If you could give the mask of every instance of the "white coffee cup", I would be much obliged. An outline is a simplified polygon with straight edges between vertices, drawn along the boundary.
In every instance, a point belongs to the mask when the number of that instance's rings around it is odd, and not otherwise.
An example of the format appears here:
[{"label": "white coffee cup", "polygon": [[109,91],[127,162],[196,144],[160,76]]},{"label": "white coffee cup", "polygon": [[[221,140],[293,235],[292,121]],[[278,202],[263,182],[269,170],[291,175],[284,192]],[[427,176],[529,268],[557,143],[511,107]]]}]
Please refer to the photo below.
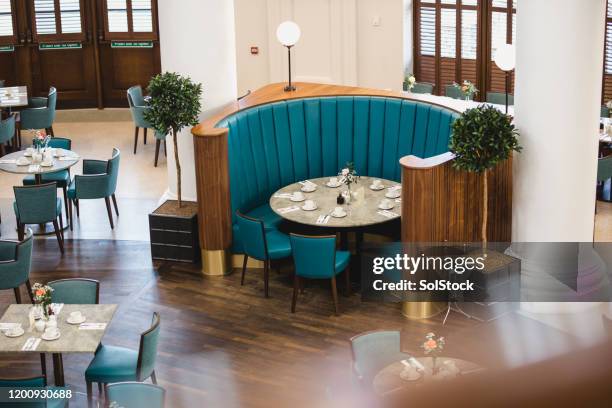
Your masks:
[{"label": "white coffee cup", "polygon": [[343,208],[341,207],[335,207],[333,213],[336,215],[342,215],[344,212]]},{"label": "white coffee cup", "polygon": [[338,183],[338,179],[335,177],[330,177],[329,180],[329,184],[332,185],[337,185]]},{"label": "white coffee cup", "polygon": [[70,320],[75,321],[80,321],[82,318],[82,313],[79,311],[74,311],[69,314]]},{"label": "white coffee cup", "polygon": [[59,333],[59,329],[56,327],[47,327],[44,332],[45,336],[50,337],[56,337]]},{"label": "white coffee cup", "polygon": [[382,209],[383,208],[387,209],[393,206],[390,200],[385,198],[386,199],[381,200],[381,201],[380,205]]},{"label": "white coffee cup", "polygon": [[57,327],[57,320],[55,316],[50,316],[48,321],[46,323],[46,328],[50,328]]},{"label": "white coffee cup", "polygon": [[302,200],[304,198],[304,194],[300,191],[297,191],[293,193],[292,198],[296,200]]},{"label": "white coffee cup", "polygon": [[6,330],[6,333],[10,336],[15,336],[22,332],[22,325],[20,324],[15,324],[15,325],[10,328],[11,329]]},{"label": "white coffee cup", "polygon": [[380,188],[382,185],[382,181],[379,179],[374,179],[372,183],[372,186],[376,188]]},{"label": "white coffee cup", "polygon": [[32,154],[34,151],[35,150],[31,147],[27,147],[29,148],[26,148],[26,154],[31,155],[32,155]]},{"label": "white coffee cup", "polygon": [[306,200],[304,204],[304,208],[307,209],[312,209],[316,208],[316,203],[312,200]]}]

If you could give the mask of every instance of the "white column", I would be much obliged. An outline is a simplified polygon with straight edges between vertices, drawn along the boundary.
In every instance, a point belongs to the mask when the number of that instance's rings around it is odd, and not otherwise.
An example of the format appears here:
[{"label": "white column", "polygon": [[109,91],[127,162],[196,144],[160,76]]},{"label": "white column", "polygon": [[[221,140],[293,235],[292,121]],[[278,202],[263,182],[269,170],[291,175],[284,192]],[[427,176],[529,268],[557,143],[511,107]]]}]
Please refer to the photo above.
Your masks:
[{"label": "white column", "polygon": [[[515,156],[513,214],[513,242],[589,242],[593,238],[599,118],[603,60],[605,14],[605,0],[528,0],[518,2],[517,10],[515,122],[521,134],[522,153]],[[565,288],[550,276],[569,264],[577,248],[570,251],[559,250],[544,254],[540,251],[523,251],[523,294],[539,289],[539,295],[529,301],[540,302],[543,294],[558,294]],[[601,260],[592,253],[580,248],[578,292],[574,299],[580,300],[580,294],[606,284]],[[586,304],[525,303],[523,309],[534,312],[558,312],[582,309]],[[601,274],[600,279],[592,279],[597,269]],[[540,262],[546,258],[552,262]],[[588,287],[580,287],[588,281]],[[590,273],[589,280],[583,276]]]},{"label": "white column", "polygon": [[[176,72],[189,76],[196,82],[202,83],[203,87],[202,105],[203,109],[201,120],[237,98],[234,1],[204,0],[158,0],[159,13],[161,61],[162,71]],[[196,201],[196,189],[193,146],[193,140],[189,129],[184,129],[179,139],[179,151],[182,170],[182,194],[184,200]],[[176,197],[176,175],[172,143],[168,142],[168,178],[169,190],[167,196],[171,198]]]}]

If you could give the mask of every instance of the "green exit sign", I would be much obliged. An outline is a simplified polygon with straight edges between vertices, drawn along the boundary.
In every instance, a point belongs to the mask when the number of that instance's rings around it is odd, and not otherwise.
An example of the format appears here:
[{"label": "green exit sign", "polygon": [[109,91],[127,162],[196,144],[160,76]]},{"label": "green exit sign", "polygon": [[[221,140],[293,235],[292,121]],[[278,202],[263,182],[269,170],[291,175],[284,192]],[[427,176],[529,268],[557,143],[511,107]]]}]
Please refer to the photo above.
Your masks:
[{"label": "green exit sign", "polygon": [[0,46],[0,52],[14,52],[15,50],[15,49],[14,45],[6,45],[4,46]]},{"label": "green exit sign", "polygon": [[69,49],[80,49],[82,48],[82,44],[78,42],[71,42],[67,43],[43,43],[39,44],[39,50],[48,50]]},{"label": "green exit sign", "polygon": [[153,48],[153,42],[151,41],[115,41],[111,42],[111,48]]}]

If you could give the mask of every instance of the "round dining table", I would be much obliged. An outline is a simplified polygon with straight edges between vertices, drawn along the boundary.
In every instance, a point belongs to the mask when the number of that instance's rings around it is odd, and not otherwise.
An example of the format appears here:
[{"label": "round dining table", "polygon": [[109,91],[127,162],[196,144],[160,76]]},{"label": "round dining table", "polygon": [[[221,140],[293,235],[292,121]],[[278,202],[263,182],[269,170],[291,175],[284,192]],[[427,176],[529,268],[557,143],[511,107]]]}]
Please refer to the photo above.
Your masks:
[{"label": "round dining table", "polygon": [[[338,204],[337,199],[339,194],[347,190],[347,186],[343,184],[330,187],[329,183],[330,177],[313,179],[288,185],[275,192],[270,199],[269,204],[273,211],[285,220],[305,225],[341,230],[342,229],[355,229],[383,223],[399,218],[401,213],[401,184],[393,181],[378,178],[381,182],[380,189],[376,190],[371,188],[374,178],[364,176],[359,178],[358,182],[351,185],[352,198],[349,203]],[[316,209],[308,210],[303,207],[307,199],[316,202]],[[336,207],[342,207],[346,215],[341,217],[334,216],[332,212]],[[303,200],[295,201],[291,196],[294,192],[303,191]],[[384,199],[390,200],[391,208],[383,209],[378,207]],[[316,187],[315,191],[309,192],[304,188],[304,183],[313,183]]]},{"label": "round dining table", "polygon": [[[429,381],[435,381],[451,379],[457,376],[473,374],[484,371],[486,369],[475,363],[465,360],[455,358],[443,357],[437,357],[436,362],[437,372],[434,376],[432,371],[433,363],[433,357],[419,357],[415,359],[424,366],[425,370],[412,378],[405,379],[403,373],[405,369],[405,365],[400,361],[395,362],[382,369],[374,378],[372,384],[374,392],[379,396],[383,397],[388,394],[405,389],[407,387],[417,386],[425,383]],[[446,372],[449,364],[456,368],[457,372],[451,374]]]}]

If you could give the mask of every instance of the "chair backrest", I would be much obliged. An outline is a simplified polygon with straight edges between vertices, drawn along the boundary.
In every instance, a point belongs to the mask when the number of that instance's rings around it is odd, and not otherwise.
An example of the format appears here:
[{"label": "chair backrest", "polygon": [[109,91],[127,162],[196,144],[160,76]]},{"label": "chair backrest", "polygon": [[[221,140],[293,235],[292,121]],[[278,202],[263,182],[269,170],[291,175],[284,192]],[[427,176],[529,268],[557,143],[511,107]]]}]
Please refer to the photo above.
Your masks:
[{"label": "chair backrest", "polygon": [[119,171],[120,157],[120,150],[117,148],[113,148],[113,152],[111,158],[108,162],[107,173],[110,176],[109,181],[109,188],[112,195],[116,190],[117,184]]},{"label": "chair backrest", "polygon": [[354,370],[360,377],[366,380],[372,379],[384,367],[405,357],[401,352],[400,337],[400,330],[387,330],[385,331],[374,331],[361,334],[350,339]]},{"label": "chair backrest", "polygon": [[26,282],[29,278],[31,267],[33,240],[31,230],[27,229],[27,233],[23,241],[19,242],[11,241],[0,241],[0,247],[3,253],[2,262],[0,262],[0,289],[8,289],[17,287]]},{"label": "chair backrest", "polygon": [[[0,387],[8,389],[33,388],[43,388],[47,386],[46,378],[42,376],[37,377],[16,379],[0,379]],[[49,404],[45,401],[15,403],[11,402],[0,402],[0,407],[13,408],[17,406],[20,408],[44,408],[51,405],[51,401],[55,402],[55,400],[49,400]],[[63,407],[66,405],[52,405],[58,407]]]},{"label": "chair backrest", "polygon": [[48,146],[52,148],[60,148],[66,150],[71,150],[71,139],[59,137],[54,137],[49,140]]},{"label": "chair backrest", "polygon": [[600,109],[600,117],[604,118],[608,118],[610,115],[610,111],[606,105],[602,105]]},{"label": "chair backrest", "polygon": [[268,258],[267,244],[265,234],[265,230],[263,221],[247,216],[238,211],[237,212],[237,222],[243,242],[244,253],[250,257],[260,260],[267,260]]},{"label": "chair backrest", "polygon": [[[492,92],[487,92],[487,102],[490,103],[501,105],[505,105],[506,103],[506,94],[504,93]],[[509,106],[514,105],[514,98],[512,94],[508,94],[508,104]]]},{"label": "chair backrest", "polygon": [[612,154],[598,160],[597,180],[601,182],[612,178]]},{"label": "chair backrest", "polygon": [[150,408],[163,408],[165,405],[165,390],[161,387],[156,385],[137,382],[125,382],[110,384],[106,386],[108,401],[116,403],[118,407],[133,408],[143,407]]},{"label": "chair backrest", "polygon": [[99,281],[91,279],[77,278],[71,279],[64,279],[48,282],[48,285],[53,288],[52,297],[52,301],[55,303],[74,304],[99,304]]},{"label": "chair backrest", "polygon": [[330,278],[335,276],[336,237],[336,235],[328,236],[307,236],[291,234],[290,239],[295,267],[295,273],[297,276],[314,279]]},{"label": "chair backrest", "polygon": [[151,327],[141,335],[137,367],[137,376],[139,381],[143,381],[150,377],[155,369],[160,328],[160,317],[158,313],[154,311]]},{"label": "chair backrest", "polygon": [[11,114],[8,118],[0,122],[0,144],[5,143],[13,138],[15,134],[15,115]]},{"label": "chair backrest", "polygon": [[57,89],[54,87],[50,87],[49,93],[48,96],[48,100],[47,107],[53,112],[53,116],[51,117],[55,118],[55,114],[57,102]]},{"label": "chair backrest", "polygon": [[435,85],[430,83],[424,82],[416,82],[414,85],[413,89],[411,91],[412,93],[425,94],[432,94],[434,89]]},{"label": "chair backrest", "polygon": [[57,186],[55,182],[40,185],[24,186],[13,186],[14,191],[18,218],[22,224],[41,224],[55,220],[57,216]]},{"label": "chair backrest", "polygon": [[145,106],[146,104],[143,94],[141,85],[137,85],[129,88],[127,91],[128,102],[130,107]]},{"label": "chair backrest", "polygon": [[465,94],[459,89],[453,85],[446,85],[445,88],[445,96],[450,97],[456,99],[465,99]]}]

